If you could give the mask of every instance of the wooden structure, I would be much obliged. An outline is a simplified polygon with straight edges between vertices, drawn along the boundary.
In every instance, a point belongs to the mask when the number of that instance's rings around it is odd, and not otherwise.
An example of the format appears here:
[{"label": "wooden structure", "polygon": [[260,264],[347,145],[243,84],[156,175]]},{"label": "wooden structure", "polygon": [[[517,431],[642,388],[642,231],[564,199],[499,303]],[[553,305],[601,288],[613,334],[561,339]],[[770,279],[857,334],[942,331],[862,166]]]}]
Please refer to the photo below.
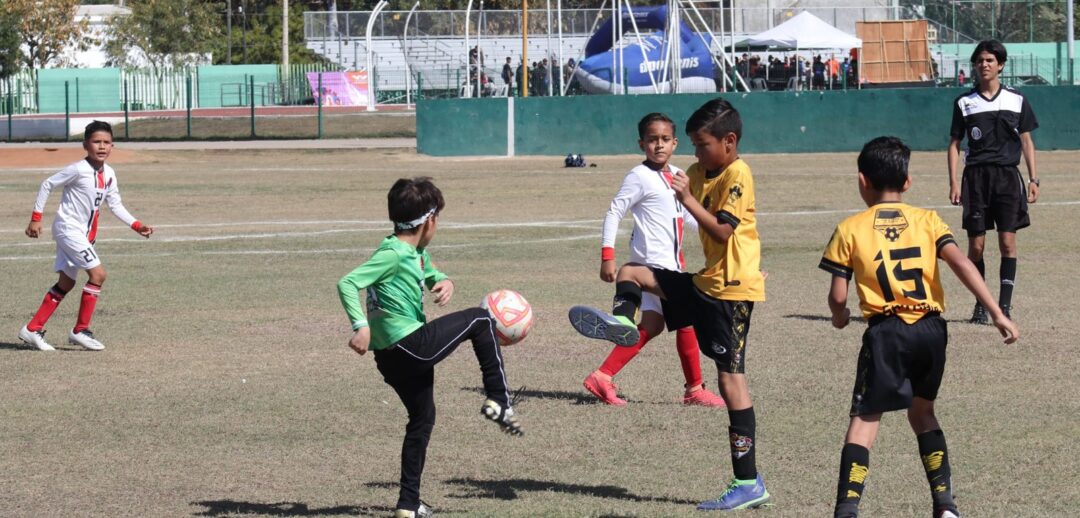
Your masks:
[{"label": "wooden structure", "polygon": [[934,77],[928,41],[928,22],[924,20],[897,20],[893,21],[861,21],[856,23],[856,34],[863,42],[859,65],[861,80],[873,83],[912,83],[933,81]]}]

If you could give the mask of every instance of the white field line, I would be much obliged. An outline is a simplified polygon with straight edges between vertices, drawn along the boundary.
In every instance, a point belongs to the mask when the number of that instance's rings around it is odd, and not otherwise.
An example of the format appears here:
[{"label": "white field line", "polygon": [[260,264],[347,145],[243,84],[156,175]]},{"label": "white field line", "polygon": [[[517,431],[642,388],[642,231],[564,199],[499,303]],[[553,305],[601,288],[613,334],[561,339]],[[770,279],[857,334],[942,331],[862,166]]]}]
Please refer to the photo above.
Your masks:
[{"label": "white field line", "polygon": [[[269,221],[191,224],[158,225],[154,228],[218,228],[232,226],[292,226],[340,224],[373,225],[369,228],[353,228],[304,231],[247,233],[207,236],[160,236],[147,241],[153,243],[175,243],[232,241],[244,239],[262,239],[299,238],[324,235],[365,232],[388,232],[387,222],[367,220],[300,220],[296,221]],[[595,229],[602,220],[589,219],[581,220],[504,223],[447,223],[440,226],[444,229],[467,230],[493,228],[528,228]],[[294,251],[256,250],[208,251],[184,253],[188,255],[294,254],[329,253],[362,251],[367,249],[328,249]],[[853,214],[865,209],[845,209],[767,212],[757,213],[761,217],[772,217]],[[32,242],[0,243],[0,249],[42,246],[55,246],[51,239],[40,239]],[[579,236],[564,238],[550,238],[535,240],[509,242],[502,240],[485,242],[483,245],[513,243],[524,244],[583,239]],[[146,241],[143,237],[99,239],[98,243],[140,243]],[[1071,206],[1080,205],[1080,200],[1073,201],[1043,202],[1039,206]],[[433,249],[483,246],[474,243],[458,245],[434,245]],[[180,255],[172,253],[130,254],[144,256],[159,256]],[[33,257],[21,256],[0,257],[0,260],[14,260]],[[958,209],[951,205],[925,207],[932,209]],[[109,226],[100,228],[119,229],[127,228],[120,226]],[[22,230],[5,230],[4,232],[22,232]],[[595,239],[598,234],[589,234]]]},{"label": "white field line", "polygon": [[[301,255],[324,254],[363,254],[372,252],[376,249],[372,247],[360,248],[313,249],[301,250],[244,250],[210,251],[158,252],[109,254],[109,258],[120,257],[140,257],[204,256],[243,255]],[[545,243],[575,241],[597,239],[598,235],[593,233],[583,235],[529,240],[494,240],[481,243],[467,243],[447,245],[432,245],[427,249],[438,250],[500,246],[515,246]],[[39,260],[54,259],[55,255],[38,255],[36,256],[0,256],[0,261],[7,261],[11,262],[29,260]]]}]

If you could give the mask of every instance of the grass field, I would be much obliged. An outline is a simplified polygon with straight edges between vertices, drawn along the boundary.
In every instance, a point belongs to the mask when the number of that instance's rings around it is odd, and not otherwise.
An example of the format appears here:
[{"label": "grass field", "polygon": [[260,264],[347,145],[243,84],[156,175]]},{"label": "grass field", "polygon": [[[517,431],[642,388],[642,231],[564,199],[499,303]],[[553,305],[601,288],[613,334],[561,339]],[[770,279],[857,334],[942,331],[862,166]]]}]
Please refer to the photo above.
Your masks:
[{"label": "grass field", "polygon": [[[23,233],[38,185],[58,165],[0,170],[0,255],[6,296],[0,302],[0,516],[387,516],[395,502],[404,411],[368,356],[358,357],[345,346],[350,330],[334,289],[337,279],[364,260],[387,231],[385,191],[399,176],[432,175],[449,202],[431,253],[458,288],[448,308],[429,307],[429,317],[477,304],[484,293],[501,286],[518,290],[531,300],[539,322],[528,340],[505,351],[511,385],[524,388],[518,408],[527,435],[508,438],[480,417],[480,374],[467,344],[437,368],[438,422],[431,442],[422,495],[443,516],[691,516],[696,502],[716,496],[730,477],[726,412],[680,406],[682,382],[672,335],[657,338],[616,378],[631,405],[607,408],[587,397],[580,382],[606,356],[608,346],[577,337],[564,316],[572,304],[608,305],[613,287],[598,280],[599,225],[611,196],[637,157],[592,157],[598,168],[563,170],[561,157],[452,159],[420,157],[409,151],[273,151],[136,152],[117,167],[127,208],[158,231],[145,241],[108,215],[97,247],[109,272],[93,328],[108,350],[94,354],[69,347],[52,355],[27,349],[14,337],[54,281],[50,236],[32,242]],[[938,412],[949,442],[957,501],[965,517],[1075,516],[1080,505],[1076,333],[1080,319],[1070,293],[1078,293],[1076,222],[1080,220],[1080,152],[1041,152],[1038,157],[1044,197],[1032,209],[1033,227],[1020,233],[1021,258],[1014,313],[1023,334],[1017,346],[1003,346],[992,328],[965,324],[973,300],[950,274],[945,276],[951,344]],[[754,516],[827,516],[831,509],[862,324],[834,331],[827,321],[828,275],[815,267],[836,222],[863,206],[856,193],[853,154],[746,156],[755,174],[769,300],[755,308],[747,366],[758,419],[758,464],[777,505]],[[874,517],[930,516],[929,497],[916,446],[903,414],[888,414],[873,452],[863,515]],[[944,152],[913,156],[911,203],[935,207],[959,233],[960,210],[946,206]],[[74,319],[79,297],[71,294],[50,322],[48,338],[61,343]],[[997,247],[988,247],[988,272],[996,279]],[[694,242],[687,255],[691,267],[701,266],[700,248]],[[715,368],[703,361],[706,378],[715,387]],[[626,232],[617,248],[625,257]]]}]

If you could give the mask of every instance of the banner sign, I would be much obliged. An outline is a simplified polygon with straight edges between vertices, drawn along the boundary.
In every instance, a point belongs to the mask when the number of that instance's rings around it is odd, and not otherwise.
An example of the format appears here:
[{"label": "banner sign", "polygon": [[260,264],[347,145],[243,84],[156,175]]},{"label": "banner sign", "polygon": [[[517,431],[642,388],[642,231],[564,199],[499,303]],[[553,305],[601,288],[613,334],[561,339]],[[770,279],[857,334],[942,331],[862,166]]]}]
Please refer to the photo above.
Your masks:
[{"label": "banner sign", "polygon": [[322,91],[318,92],[320,72],[308,72],[307,76],[315,101],[324,106],[366,106],[368,102],[369,89],[367,71],[354,71],[350,72],[322,72]]}]

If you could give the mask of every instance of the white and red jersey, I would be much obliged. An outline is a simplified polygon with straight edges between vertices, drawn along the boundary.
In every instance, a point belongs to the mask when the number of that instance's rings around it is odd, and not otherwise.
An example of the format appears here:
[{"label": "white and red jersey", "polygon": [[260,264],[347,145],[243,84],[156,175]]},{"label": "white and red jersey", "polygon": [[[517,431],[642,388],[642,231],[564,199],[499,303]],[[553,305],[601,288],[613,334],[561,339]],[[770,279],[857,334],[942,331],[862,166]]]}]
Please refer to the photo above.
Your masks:
[{"label": "white and red jersey", "polygon": [[695,228],[698,224],[677,199],[672,184],[672,176],[682,170],[668,164],[664,170],[658,171],[641,164],[632,169],[625,177],[619,191],[613,199],[604,221],[602,235],[602,259],[614,259],[614,246],[620,222],[629,210],[634,218],[634,229],[631,237],[629,261],[680,272],[686,267],[682,249],[685,222]]},{"label": "white and red jersey", "polygon": [[96,170],[84,159],[70,165],[48,178],[41,184],[32,215],[32,221],[40,221],[47,201],[53,190],[63,186],[63,192],[52,230],[54,236],[68,236],[81,235],[86,237],[91,243],[95,242],[102,201],[107,202],[112,213],[122,221],[134,229],[139,228],[139,223],[125,208],[122,203],[114,170],[109,166],[103,164],[101,168]]}]

